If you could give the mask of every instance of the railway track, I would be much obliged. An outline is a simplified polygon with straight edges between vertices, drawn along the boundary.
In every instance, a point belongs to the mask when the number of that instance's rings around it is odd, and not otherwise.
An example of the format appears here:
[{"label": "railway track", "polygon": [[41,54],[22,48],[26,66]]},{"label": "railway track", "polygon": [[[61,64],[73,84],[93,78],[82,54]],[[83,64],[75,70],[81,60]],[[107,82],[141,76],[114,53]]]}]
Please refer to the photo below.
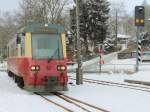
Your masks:
[{"label": "railway track", "polygon": [[[90,112],[94,112],[87,109],[84,107],[85,106],[96,110],[96,112],[109,112],[109,111],[96,106],[90,104],[77,99],[71,97],[58,92],[57,93],[53,93],[60,98],[65,100],[66,101],[71,103],[77,106],[78,104],[78,108],[79,107],[85,111]],[[85,105],[83,106],[81,105]]]},{"label": "railway track", "polygon": [[[134,85],[122,83],[113,82],[109,81],[93,80],[93,79],[83,78],[83,81],[89,83],[100,84],[101,85],[112,86],[116,87],[125,88],[136,90],[148,92],[150,92],[150,88],[148,87]],[[69,75],[69,79],[74,80],[76,80],[74,77],[70,76]]]},{"label": "railway track", "polygon": [[[95,110],[95,112],[110,112],[106,110],[90,104],[77,99],[71,97],[58,92],[56,92],[52,94],[67,102],[74,105],[75,106],[83,110],[83,112],[94,112],[91,110]],[[64,107],[64,106],[53,101],[48,98],[47,98],[44,96],[38,93],[34,93],[37,95],[38,95],[49,102],[55,104],[55,105],[60,107],[64,110],[68,112],[76,112],[73,110],[68,109],[70,108]]]},{"label": "railway track", "polygon": [[48,98],[47,98],[44,96],[38,93],[33,93],[39,96],[50,103],[55,105],[61,108],[66,112],[74,112],[74,111],[64,106],[53,101]]}]

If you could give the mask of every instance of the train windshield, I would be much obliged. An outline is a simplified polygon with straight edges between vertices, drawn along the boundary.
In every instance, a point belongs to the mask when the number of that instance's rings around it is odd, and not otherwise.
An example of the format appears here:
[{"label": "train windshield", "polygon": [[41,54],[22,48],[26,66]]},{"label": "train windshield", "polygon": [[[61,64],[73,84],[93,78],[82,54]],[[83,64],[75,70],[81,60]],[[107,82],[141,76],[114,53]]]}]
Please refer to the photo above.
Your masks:
[{"label": "train windshield", "polygon": [[32,34],[32,53],[33,59],[63,59],[63,55],[62,46],[61,40],[59,36],[59,35],[43,34]]}]

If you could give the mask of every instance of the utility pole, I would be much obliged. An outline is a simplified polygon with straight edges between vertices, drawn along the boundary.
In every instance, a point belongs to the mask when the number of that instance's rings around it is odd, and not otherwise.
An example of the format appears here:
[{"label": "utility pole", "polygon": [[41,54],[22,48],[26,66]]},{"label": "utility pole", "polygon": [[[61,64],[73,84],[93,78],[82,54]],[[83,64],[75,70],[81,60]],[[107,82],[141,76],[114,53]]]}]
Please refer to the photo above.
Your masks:
[{"label": "utility pole", "polygon": [[116,26],[115,33],[115,45],[117,48],[117,43],[118,37],[117,39],[118,35],[118,11],[116,9],[116,18],[115,22]]},{"label": "utility pole", "polygon": [[79,1],[81,2],[81,0],[76,0],[76,20],[77,34],[77,58],[78,68],[76,70],[76,84],[78,85],[83,84],[83,80],[82,65],[81,50],[80,35],[80,17],[79,19],[80,9],[79,11],[80,7],[79,4],[80,6]]},{"label": "utility pole", "polygon": [[100,74],[102,70],[102,44],[99,44],[99,50],[100,60],[99,65],[100,63]]}]

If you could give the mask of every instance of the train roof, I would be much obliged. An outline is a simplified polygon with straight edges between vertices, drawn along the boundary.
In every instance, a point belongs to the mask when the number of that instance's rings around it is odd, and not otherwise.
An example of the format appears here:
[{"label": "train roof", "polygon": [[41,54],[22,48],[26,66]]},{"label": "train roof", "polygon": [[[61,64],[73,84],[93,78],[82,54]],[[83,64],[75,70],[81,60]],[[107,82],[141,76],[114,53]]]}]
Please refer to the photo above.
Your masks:
[{"label": "train roof", "polygon": [[19,32],[29,32],[33,33],[40,32],[44,32],[47,33],[45,32],[50,33],[59,33],[57,34],[64,32],[65,32],[64,27],[62,25],[58,24],[47,24],[41,23],[31,22],[33,23],[28,23],[28,25],[20,30]]},{"label": "train roof", "polygon": [[[47,24],[34,22],[31,22],[27,24],[27,26],[21,28],[17,33],[20,34],[21,32],[21,34],[25,32],[38,33],[42,33],[42,32],[46,33],[50,33],[59,34],[63,32],[65,32],[64,28],[65,27],[59,24],[49,24],[51,23]],[[16,37],[17,37],[15,34],[14,38],[13,38],[8,42],[7,46],[11,44],[15,41],[16,41]]]}]

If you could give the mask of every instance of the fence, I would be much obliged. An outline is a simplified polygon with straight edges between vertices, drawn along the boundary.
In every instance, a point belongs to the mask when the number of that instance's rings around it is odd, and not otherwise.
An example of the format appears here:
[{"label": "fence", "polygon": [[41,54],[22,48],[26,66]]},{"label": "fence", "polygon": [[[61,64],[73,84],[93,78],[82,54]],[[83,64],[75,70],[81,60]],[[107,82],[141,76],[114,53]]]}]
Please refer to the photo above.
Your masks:
[{"label": "fence", "polygon": [[[101,73],[119,73],[123,74],[123,73],[127,74],[131,74],[135,73],[135,70],[136,64],[104,64],[102,65],[101,66]],[[93,64],[93,65],[85,67],[83,67],[83,72],[86,73],[100,73],[100,65],[98,64]],[[139,71],[150,71],[150,63],[143,63],[142,65],[142,62],[139,66]],[[73,69],[68,69],[69,72],[76,72],[75,68]]]},{"label": "fence", "polygon": [[135,58],[136,56],[136,52],[131,52],[129,53],[118,53],[118,59],[124,59]]}]

